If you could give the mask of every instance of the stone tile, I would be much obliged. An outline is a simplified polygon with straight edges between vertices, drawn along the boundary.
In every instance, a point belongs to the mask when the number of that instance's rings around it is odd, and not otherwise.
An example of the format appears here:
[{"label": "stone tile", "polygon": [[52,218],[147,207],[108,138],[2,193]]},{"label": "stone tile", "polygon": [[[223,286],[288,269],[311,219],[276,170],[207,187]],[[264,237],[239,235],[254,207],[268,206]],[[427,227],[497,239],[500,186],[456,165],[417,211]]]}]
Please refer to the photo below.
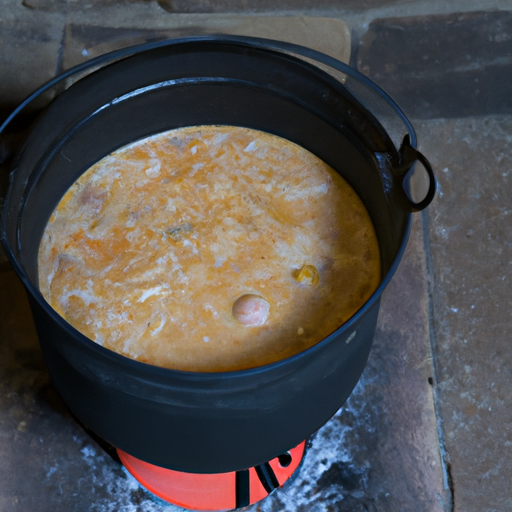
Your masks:
[{"label": "stone tile", "polygon": [[[369,461],[368,479],[371,497],[360,510],[390,511],[407,510],[443,511],[451,497],[444,486],[442,462],[440,456],[431,383],[433,375],[432,356],[430,348],[428,314],[428,299],[426,279],[425,254],[420,218],[416,215],[407,251],[395,276],[384,293],[374,346],[362,382],[364,393],[356,393],[349,398],[345,415],[348,422],[356,420],[350,441],[358,462]],[[370,418],[357,426],[357,415]],[[339,510],[356,510],[348,507]]]},{"label": "stone tile", "polygon": [[[292,10],[292,11],[303,10],[321,9],[340,10],[340,0],[315,0],[315,3],[310,0],[202,0],[192,2],[185,0],[159,0],[159,3],[163,8],[172,13],[225,13],[270,12]],[[390,0],[349,0],[343,2],[343,8],[348,9],[355,9],[359,10],[371,8],[376,8],[397,3]]]},{"label": "stone tile", "polygon": [[21,6],[21,2],[13,5],[12,2],[1,12],[0,21],[0,123],[31,93],[38,87],[53,77],[56,72],[60,45],[63,35],[64,15],[49,15],[45,13],[30,10]]},{"label": "stone tile", "polygon": [[[71,11],[80,9],[82,7],[77,0],[22,0],[21,4],[29,9],[43,12],[66,13]],[[85,8],[91,9],[113,5],[120,5],[125,8],[129,8],[136,4],[140,4],[144,2],[144,0],[90,0],[85,4]]]},{"label": "stone tile", "polygon": [[438,383],[437,392],[454,492],[455,512],[494,512],[512,510],[512,494],[509,487],[512,477],[512,398],[510,387],[512,376],[511,323],[512,289],[512,116],[498,116],[485,118],[426,121],[418,125],[421,146],[437,170],[441,191],[429,211],[431,250],[431,265],[433,276],[433,323],[435,330],[435,353]]},{"label": "stone tile", "polygon": [[422,119],[512,113],[512,11],[494,11],[488,12],[455,13],[443,15],[380,19],[372,22],[360,46],[358,58],[358,68],[378,84],[398,102],[409,116]]},{"label": "stone tile", "polygon": [[67,25],[63,51],[62,69],[66,69],[89,59],[120,48],[157,40],[220,33],[261,37],[280,40],[311,47],[347,63],[350,57],[350,33],[345,23],[340,20],[323,18],[255,16],[212,16],[208,18],[189,18],[175,20],[174,24],[165,28],[142,29],[119,27],[115,28],[109,27],[85,25],[71,23]]}]

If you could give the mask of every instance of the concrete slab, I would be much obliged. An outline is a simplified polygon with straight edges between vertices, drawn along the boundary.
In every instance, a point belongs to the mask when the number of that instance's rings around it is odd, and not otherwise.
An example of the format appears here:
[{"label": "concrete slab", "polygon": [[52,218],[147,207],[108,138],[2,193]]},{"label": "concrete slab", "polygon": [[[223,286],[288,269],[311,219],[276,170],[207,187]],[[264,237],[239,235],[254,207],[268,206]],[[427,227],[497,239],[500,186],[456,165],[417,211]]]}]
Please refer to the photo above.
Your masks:
[{"label": "concrete slab", "polygon": [[[225,13],[270,12],[274,12],[278,10],[301,10],[324,9],[340,9],[340,4],[339,0],[317,0],[313,3],[309,0],[202,0],[191,2],[184,0],[159,0],[159,4],[170,13]],[[344,9],[360,9],[375,8],[392,3],[391,0],[351,0],[343,4]]]},{"label": "concrete slab", "polygon": [[63,35],[63,29],[65,18],[63,14],[50,14],[32,10],[22,6],[21,2],[14,4],[10,2],[9,6],[5,6],[0,17],[0,123],[31,93],[40,85],[53,77],[56,73],[59,51]]},{"label": "concrete slab", "polygon": [[455,13],[432,16],[420,16],[374,20],[363,38],[358,54],[358,69],[372,79],[398,101],[408,115],[415,118],[457,117],[475,115],[512,114],[512,44],[512,11],[492,11],[490,12]]},{"label": "concrete slab", "polygon": [[512,373],[512,352],[509,347],[512,334],[511,308],[512,304],[512,211],[510,199],[512,195],[512,116],[497,116],[493,117],[426,121],[418,124],[423,149],[438,170],[440,193],[428,212],[431,250],[433,315],[437,377],[437,391],[454,493],[455,512],[494,512],[512,510],[512,494],[509,487],[512,477],[512,398],[510,392]]}]

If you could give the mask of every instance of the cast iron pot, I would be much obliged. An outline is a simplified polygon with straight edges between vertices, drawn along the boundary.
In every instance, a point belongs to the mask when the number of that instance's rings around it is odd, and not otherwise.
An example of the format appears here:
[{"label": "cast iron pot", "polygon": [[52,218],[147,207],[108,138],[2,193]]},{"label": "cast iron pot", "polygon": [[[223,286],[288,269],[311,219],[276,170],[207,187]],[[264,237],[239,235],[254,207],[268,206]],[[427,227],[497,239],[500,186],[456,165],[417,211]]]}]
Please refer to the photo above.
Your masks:
[{"label": "cast iron pot", "polygon": [[[198,473],[213,473],[239,470],[264,463],[308,438],[340,408],[354,388],[366,364],[375,331],[381,293],[394,272],[406,247],[412,212],[427,207],[435,193],[435,177],[426,159],[414,149],[415,137],[409,122],[387,95],[359,73],[326,55],[298,46],[268,40],[222,36],[165,41],[122,50],[84,63],[46,84],[21,105],[4,124],[1,131],[35,101],[52,92],[56,96],[37,118],[11,169],[10,184],[2,214],[1,237],[8,256],[27,289],[43,354],[53,381],[69,408],[85,425],[109,443],[138,458],[165,468]],[[376,229],[382,256],[382,282],[371,298],[350,320],[318,344],[290,358],[275,363],[241,371],[217,373],[198,373],[169,370],[131,360],[92,342],[64,320],[47,304],[38,288],[37,251],[47,220],[66,190],[89,166],[118,148],[143,137],[178,127],[213,124],[238,125],[266,131],[292,140],[326,161],[352,185],[367,207]],[[417,159],[427,179],[427,192],[415,203],[409,182]]]}]

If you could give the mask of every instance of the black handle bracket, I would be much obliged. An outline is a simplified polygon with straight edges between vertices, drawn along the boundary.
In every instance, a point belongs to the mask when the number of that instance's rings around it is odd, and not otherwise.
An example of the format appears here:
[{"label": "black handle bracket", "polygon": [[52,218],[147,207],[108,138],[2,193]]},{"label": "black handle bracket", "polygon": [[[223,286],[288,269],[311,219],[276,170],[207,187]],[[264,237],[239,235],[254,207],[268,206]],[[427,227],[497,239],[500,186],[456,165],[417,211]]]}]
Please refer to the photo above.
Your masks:
[{"label": "black handle bracket", "polygon": [[[437,181],[433,170],[429,162],[424,155],[411,145],[409,133],[404,138],[399,151],[400,161],[396,171],[401,180],[401,184],[407,199],[407,201],[412,212],[417,212],[426,208],[432,201],[435,195],[437,188]],[[424,168],[427,174],[429,182],[427,191],[425,195],[420,201],[416,202],[412,197],[410,189],[410,181],[415,169],[415,164],[419,161]]]}]

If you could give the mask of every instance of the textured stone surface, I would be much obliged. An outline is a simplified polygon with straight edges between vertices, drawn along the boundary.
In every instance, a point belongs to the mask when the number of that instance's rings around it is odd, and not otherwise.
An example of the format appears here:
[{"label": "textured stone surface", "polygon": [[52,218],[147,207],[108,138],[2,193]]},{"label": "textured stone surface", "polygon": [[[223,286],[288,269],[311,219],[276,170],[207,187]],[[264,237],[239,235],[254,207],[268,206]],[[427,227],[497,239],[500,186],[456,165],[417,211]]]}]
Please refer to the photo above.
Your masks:
[{"label": "textured stone surface", "polygon": [[[315,0],[315,3],[310,0],[197,0],[192,2],[185,0],[159,0],[159,4],[165,9],[172,13],[226,13],[235,12],[239,13],[252,12],[260,12],[282,10],[301,10],[322,9],[337,9],[341,8],[339,0]],[[344,8],[361,10],[363,9],[379,7],[392,3],[397,4],[391,0],[350,0],[342,3]],[[398,3],[407,3],[407,0],[402,0]]]},{"label": "textured stone surface", "polygon": [[512,11],[492,11],[375,20],[371,23],[368,31],[363,37],[358,56],[358,68],[398,101],[408,115],[417,118],[453,117],[512,113]]},{"label": "textured stone surface", "polygon": [[512,116],[429,121],[418,125],[422,147],[438,170],[440,194],[429,210],[433,285],[433,312],[439,405],[453,482],[455,510],[462,512],[499,512],[512,509],[510,486],[512,479],[512,400],[510,385],[512,377],[512,353],[510,342],[512,335]]},{"label": "textured stone surface", "polygon": [[8,116],[21,101],[43,83],[53,77],[56,72],[64,18],[62,14],[49,15],[45,13],[33,11],[24,7],[19,3],[10,2],[9,6],[2,6],[0,1],[1,14],[0,20],[0,123]]}]

